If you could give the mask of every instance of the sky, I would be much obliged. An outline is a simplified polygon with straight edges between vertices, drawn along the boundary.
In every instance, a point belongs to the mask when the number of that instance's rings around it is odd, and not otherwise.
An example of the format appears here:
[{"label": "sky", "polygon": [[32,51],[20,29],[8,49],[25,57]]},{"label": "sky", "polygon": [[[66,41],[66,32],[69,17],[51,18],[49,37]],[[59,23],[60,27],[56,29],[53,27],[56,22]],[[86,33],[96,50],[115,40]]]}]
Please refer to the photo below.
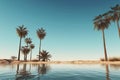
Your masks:
[{"label": "sky", "polygon": [[[29,34],[26,36],[32,38],[32,41],[34,45],[35,43],[35,47],[33,50],[33,59],[35,59],[38,52],[39,40],[36,34],[36,30],[39,28],[43,27],[46,31],[46,36],[42,41],[42,50],[47,50],[52,56],[51,60],[86,60],[84,59],[90,60],[99,59],[103,57],[104,57],[103,45],[102,36],[102,32],[100,31],[94,30],[93,19],[100,14],[102,14],[110,10],[110,7],[115,6],[115,5],[120,3],[120,0],[0,0],[0,58],[9,58],[12,56],[16,56],[17,58],[18,52],[19,42],[19,38],[16,32],[16,28],[19,26],[23,25],[28,28]],[[111,23],[109,29],[105,30],[105,34],[107,51],[109,57],[120,57],[120,39],[118,36],[117,27],[115,23]],[[22,46],[26,45],[25,44],[24,39],[22,39]],[[21,52],[21,59],[23,59],[23,56]]]}]

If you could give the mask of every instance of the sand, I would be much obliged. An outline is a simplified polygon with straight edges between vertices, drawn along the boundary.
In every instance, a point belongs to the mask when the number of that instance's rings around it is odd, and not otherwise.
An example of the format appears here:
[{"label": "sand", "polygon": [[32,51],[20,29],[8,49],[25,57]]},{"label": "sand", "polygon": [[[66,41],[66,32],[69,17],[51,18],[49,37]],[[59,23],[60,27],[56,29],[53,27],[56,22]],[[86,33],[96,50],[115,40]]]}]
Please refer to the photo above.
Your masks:
[{"label": "sand", "polygon": [[43,62],[38,61],[40,62],[33,62],[29,61],[25,62],[17,61],[13,61],[12,64],[22,63],[35,64],[120,64],[120,61],[106,61],[92,60],[80,60],[76,61],[57,61]]},{"label": "sand", "polygon": [[23,63],[24,65],[24,63],[31,64],[120,64],[120,61],[107,61],[93,60],[81,60],[67,61],[51,61],[47,62],[37,61],[32,62],[34,61],[26,61],[28,62],[22,61],[13,61],[9,63],[8,61],[4,60],[0,60],[0,64],[19,64]]}]

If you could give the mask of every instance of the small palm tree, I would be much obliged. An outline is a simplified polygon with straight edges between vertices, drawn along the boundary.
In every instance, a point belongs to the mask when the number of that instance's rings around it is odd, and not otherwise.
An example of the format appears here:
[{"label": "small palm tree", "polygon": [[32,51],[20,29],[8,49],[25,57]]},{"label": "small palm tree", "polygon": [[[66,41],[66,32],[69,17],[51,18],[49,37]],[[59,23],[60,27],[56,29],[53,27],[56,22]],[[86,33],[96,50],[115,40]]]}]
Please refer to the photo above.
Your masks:
[{"label": "small palm tree", "polygon": [[34,44],[30,44],[30,48],[31,52],[30,55],[30,62],[32,59],[32,49],[34,49],[35,45]]},{"label": "small palm tree", "polygon": [[116,22],[117,24],[118,31],[119,37],[120,39],[120,28],[119,24],[120,16],[120,5],[117,4],[116,6],[111,8],[112,12],[113,10],[112,17],[112,21]]},{"label": "small palm tree", "polygon": [[40,53],[40,59],[41,57],[42,61],[46,61],[50,60],[51,56],[51,54],[48,54],[50,53],[44,50]]},{"label": "small palm tree", "polygon": [[16,60],[17,57],[15,56],[11,56],[12,61],[13,60]]},{"label": "small palm tree", "polygon": [[[44,29],[42,28],[37,30],[37,35],[40,40],[39,49],[39,53],[41,52],[41,40],[44,39],[45,35],[46,37],[46,33]],[[40,56],[39,59],[40,61]],[[41,54],[39,54],[37,54],[39,55]]]},{"label": "small palm tree", "polygon": [[25,38],[25,42],[27,45],[27,46],[32,43],[32,42],[31,38]]},{"label": "small palm tree", "polygon": [[20,38],[19,46],[18,57],[18,62],[20,59],[20,54],[21,44],[22,38],[23,38],[28,34],[28,30],[24,27],[24,25],[20,26],[17,27],[19,28],[16,28],[17,33]]},{"label": "small palm tree", "polygon": [[31,49],[27,47],[29,46],[22,46],[21,50],[24,56],[24,61],[27,61],[27,55],[29,54],[30,50]]},{"label": "small palm tree", "polygon": [[98,30],[101,30],[102,32],[103,39],[104,49],[105,60],[107,61],[108,60],[107,55],[106,45],[105,38],[104,30],[108,28],[110,23],[110,21],[106,19],[104,19],[104,16],[100,15],[96,17],[95,16],[94,23],[94,28]]}]

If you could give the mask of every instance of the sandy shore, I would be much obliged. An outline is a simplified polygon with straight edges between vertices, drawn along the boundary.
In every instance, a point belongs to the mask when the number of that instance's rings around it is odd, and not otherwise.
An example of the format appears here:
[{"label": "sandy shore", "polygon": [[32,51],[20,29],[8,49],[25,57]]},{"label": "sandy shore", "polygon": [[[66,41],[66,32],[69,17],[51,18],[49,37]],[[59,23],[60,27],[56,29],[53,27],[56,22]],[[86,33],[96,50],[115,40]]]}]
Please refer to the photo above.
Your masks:
[{"label": "sandy shore", "polygon": [[93,60],[82,60],[68,61],[51,61],[47,62],[35,61],[37,62],[33,61],[35,62],[31,61],[26,61],[28,62],[22,61],[13,61],[9,62],[5,60],[0,60],[0,64],[5,64],[3,63],[10,64],[17,64],[21,63],[19,64],[23,63],[24,65],[24,63],[31,64],[120,64],[120,61],[107,61]]},{"label": "sandy shore", "polygon": [[35,64],[120,64],[120,61],[113,61],[115,62],[111,61],[106,61],[92,60],[81,60],[77,61],[57,61],[43,62],[38,61],[40,62],[29,62],[31,61],[25,62],[17,61],[13,61],[12,64],[22,63]]}]

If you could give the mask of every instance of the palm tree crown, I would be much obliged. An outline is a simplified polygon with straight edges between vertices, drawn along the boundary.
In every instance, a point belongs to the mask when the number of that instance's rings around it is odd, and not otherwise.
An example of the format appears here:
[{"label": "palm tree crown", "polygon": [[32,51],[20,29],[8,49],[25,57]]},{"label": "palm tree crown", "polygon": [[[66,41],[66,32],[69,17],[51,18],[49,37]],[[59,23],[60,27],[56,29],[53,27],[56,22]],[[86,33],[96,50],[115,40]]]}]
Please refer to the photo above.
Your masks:
[{"label": "palm tree crown", "polygon": [[40,53],[40,56],[42,60],[42,61],[46,61],[51,60],[48,58],[51,58],[51,54],[48,54],[50,53],[44,50]]},{"label": "palm tree crown", "polygon": [[30,51],[30,47],[29,49],[28,46],[22,46],[21,50],[24,56],[24,60],[26,61],[27,60],[27,56]]},{"label": "palm tree crown", "polygon": [[115,7],[111,7],[112,12],[113,10],[112,15],[112,21],[116,22],[117,24],[117,25],[119,36],[120,39],[120,28],[119,24],[120,16],[120,5],[117,4]]},{"label": "palm tree crown", "polygon": [[31,38],[27,38],[26,37],[25,42],[27,45],[27,47],[29,43],[30,45],[32,42]]},{"label": "palm tree crown", "polygon": [[35,45],[34,44],[30,44],[30,49],[34,49]]},{"label": "palm tree crown", "polygon": [[17,33],[20,38],[25,37],[28,33],[27,27],[26,29],[23,24],[22,26],[18,26],[18,28],[16,28]]},{"label": "palm tree crown", "polygon": [[38,38],[42,40],[42,38],[43,40],[46,35],[46,33],[44,29],[42,28],[37,30],[37,34]]}]

